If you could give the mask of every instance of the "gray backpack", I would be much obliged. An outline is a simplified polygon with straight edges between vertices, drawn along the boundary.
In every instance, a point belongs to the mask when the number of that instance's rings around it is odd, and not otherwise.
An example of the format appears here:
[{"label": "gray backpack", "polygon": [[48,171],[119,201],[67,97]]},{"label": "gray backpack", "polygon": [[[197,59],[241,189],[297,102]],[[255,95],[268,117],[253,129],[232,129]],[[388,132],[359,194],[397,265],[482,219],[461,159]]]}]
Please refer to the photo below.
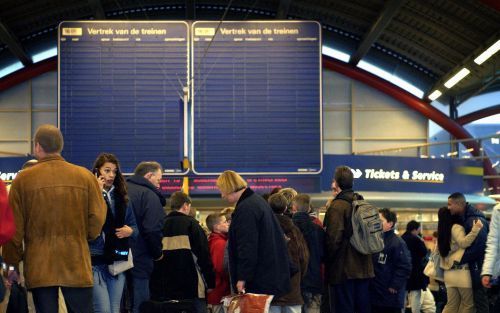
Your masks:
[{"label": "gray backpack", "polygon": [[352,212],[351,216],[352,230],[352,234],[350,237],[350,243],[356,250],[362,254],[367,255],[380,252],[384,249],[383,233],[382,222],[379,216],[379,213],[377,208],[368,202],[364,200],[356,193],[352,202]]}]

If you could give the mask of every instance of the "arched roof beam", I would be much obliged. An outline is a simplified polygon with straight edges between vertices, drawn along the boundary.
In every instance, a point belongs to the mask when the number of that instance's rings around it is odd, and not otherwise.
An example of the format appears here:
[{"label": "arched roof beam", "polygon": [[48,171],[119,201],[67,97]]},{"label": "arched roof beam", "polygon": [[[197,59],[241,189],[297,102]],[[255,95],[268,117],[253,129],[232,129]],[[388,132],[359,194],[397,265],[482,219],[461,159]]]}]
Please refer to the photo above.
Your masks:
[{"label": "arched roof beam", "polygon": [[[323,66],[331,70],[357,80],[382,92],[388,95],[411,108],[436,123],[452,135],[458,139],[473,139],[472,135],[462,126],[434,107],[428,102],[422,100],[416,97],[404,90],[378,77],[352,65],[341,62],[325,56],[323,56]],[[483,162],[484,175],[493,176],[497,175],[496,171],[492,168],[492,163],[487,157]],[[465,147],[475,149],[470,153],[476,156],[480,156],[480,149],[479,145],[475,140],[462,142]],[[500,179],[489,179],[487,183],[497,191],[500,189]]]},{"label": "arched roof beam", "polygon": [[381,34],[386,28],[398,12],[401,7],[407,1],[399,0],[389,0],[386,4],[384,8],[376,20],[371,26],[367,33],[363,37],[355,53],[351,56],[350,63],[356,66],[362,58],[366,55],[371,47],[376,41]]},{"label": "arched roof beam", "polygon": [[499,104],[480,110],[476,111],[466,115],[460,117],[456,119],[456,122],[461,125],[464,125],[475,121],[480,119],[498,114],[500,114],[500,104]]},{"label": "arched roof beam", "polygon": [[0,20],[0,41],[6,44],[13,55],[21,61],[24,66],[27,66],[33,63],[31,58],[26,52],[18,39],[14,34],[3,21]]}]

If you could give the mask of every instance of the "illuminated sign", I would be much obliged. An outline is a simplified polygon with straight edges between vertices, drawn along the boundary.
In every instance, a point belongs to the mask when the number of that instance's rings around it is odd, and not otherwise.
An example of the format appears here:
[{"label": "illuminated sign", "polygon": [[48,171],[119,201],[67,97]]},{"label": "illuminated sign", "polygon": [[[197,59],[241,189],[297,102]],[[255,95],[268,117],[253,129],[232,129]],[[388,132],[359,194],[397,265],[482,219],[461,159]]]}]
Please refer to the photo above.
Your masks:
[{"label": "illuminated sign", "polygon": [[337,166],[346,165],[351,168],[354,178],[354,189],[362,191],[403,192],[451,193],[458,191],[464,193],[481,193],[483,188],[483,172],[482,163],[478,161],[462,159],[427,159],[412,157],[374,156],[342,155],[324,155],[324,161],[325,169],[322,175],[322,191],[330,190],[333,174]]},{"label": "illuminated sign", "polygon": [[17,172],[14,173],[10,172],[1,172],[0,170],[0,179],[2,179],[4,181],[8,181],[12,180],[17,176]]},{"label": "illuminated sign", "polygon": [[[315,193],[320,191],[320,175],[314,176],[243,176],[251,189],[261,194],[268,193],[275,188],[280,188],[291,187],[302,193]],[[191,195],[219,195],[219,190],[216,185],[217,176],[191,176],[189,179],[189,191]],[[161,180],[160,189],[163,194],[171,194],[182,189],[183,178],[175,176],[176,177],[165,177]]]},{"label": "illuminated sign", "polygon": [[407,170],[407,169],[400,171],[379,169],[369,168],[362,169],[356,168],[351,169],[351,170],[355,179],[361,178],[377,180],[407,181],[418,182],[439,183],[443,183],[445,179],[445,174],[443,173],[434,171],[430,172],[423,172],[416,170]]}]

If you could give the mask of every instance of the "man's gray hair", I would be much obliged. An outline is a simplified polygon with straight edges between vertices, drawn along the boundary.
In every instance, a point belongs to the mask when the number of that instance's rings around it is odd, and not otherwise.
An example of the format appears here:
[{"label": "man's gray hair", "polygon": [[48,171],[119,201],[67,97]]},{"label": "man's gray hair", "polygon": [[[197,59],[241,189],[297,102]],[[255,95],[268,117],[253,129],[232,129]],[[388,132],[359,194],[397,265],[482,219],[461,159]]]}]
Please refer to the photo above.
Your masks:
[{"label": "man's gray hair", "polygon": [[134,171],[134,174],[140,176],[144,177],[147,173],[153,172],[157,172],[158,170],[162,171],[162,167],[158,162],[154,161],[143,161],[138,164]]}]

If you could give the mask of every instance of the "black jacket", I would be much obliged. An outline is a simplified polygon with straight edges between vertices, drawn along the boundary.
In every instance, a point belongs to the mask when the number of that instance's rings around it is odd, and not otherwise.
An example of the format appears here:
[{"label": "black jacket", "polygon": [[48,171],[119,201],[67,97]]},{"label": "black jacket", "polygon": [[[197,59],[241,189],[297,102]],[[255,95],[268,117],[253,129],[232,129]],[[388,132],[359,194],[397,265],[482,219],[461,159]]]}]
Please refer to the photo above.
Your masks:
[{"label": "black jacket", "polygon": [[[372,254],[375,277],[370,284],[370,300],[372,305],[396,308],[403,308],[406,294],[406,284],[411,272],[411,256],[404,241],[399,237],[395,235],[393,230],[384,233],[384,250],[379,253]],[[387,288],[392,288],[398,291],[396,294],[391,294]]]},{"label": "black jacket", "polygon": [[307,271],[305,276],[301,282],[301,287],[303,292],[309,292],[313,294],[321,294],[323,286],[321,271],[321,263],[323,262],[324,252],[324,241],[325,233],[323,229],[312,221],[309,215],[304,212],[298,212],[293,215],[293,222],[300,230],[307,244],[309,251],[309,261]]},{"label": "black jacket", "polygon": [[251,189],[247,188],[240,197],[232,217],[231,225],[229,229],[229,267],[232,284],[236,285],[237,281],[242,280],[246,282],[245,286],[246,292],[269,294],[278,297],[290,292],[290,280],[289,259],[284,234],[268,203],[259,195],[254,193]]},{"label": "black jacket", "polygon": [[422,274],[426,264],[428,252],[424,242],[420,237],[416,236],[411,233],[407,231],[401,237],[405,242],[411,255],[412,265],[412,271],[409,279],[407,283],[407,290],[411,291],[414,290],[422,290],[426,288],[429,283],[429,279],[426,275]]},{"label": "black jacket", "polygon": [[471,275],[473,288],[482,288],[481,279],[480,275],[485,255],[486,245],[489,228],[489,224],[483,213],[468,203],[467,202],[464,214],[462,217],[462,224],[464,227],[467,234],[472,230],[473,223],[476,219],[480,219],[483,225],[483,227],[471,246],[466,249],[460,263],[463,264],[468,264]]},{"label": "black jacket", "polygon": [[150,281],[150,287],[151,299],[156,301],[179,300],[201,298],[205,298],[206,289],[215,288],[215,275],[209,251],[208,242],[206,235],[196,219],[179,212],[173,211],[166,216],[163,232],[163,256],[162,260],[155,262],[153,271]]},{"label": "black jacket", "polygon": [[163,208],[165,204],[165,199],[156,187],[143,177],[134,175],[127,179],[127,185],[130,204],[134,211],[139,232],[139,236],[135,239],[132,239],[130,243],[132,250],[134,266],[131,272],[134,277],[141,278],[149,278],[153,269],[153,260],[159,258],[162,254],[162,232],[165,216]]}]

